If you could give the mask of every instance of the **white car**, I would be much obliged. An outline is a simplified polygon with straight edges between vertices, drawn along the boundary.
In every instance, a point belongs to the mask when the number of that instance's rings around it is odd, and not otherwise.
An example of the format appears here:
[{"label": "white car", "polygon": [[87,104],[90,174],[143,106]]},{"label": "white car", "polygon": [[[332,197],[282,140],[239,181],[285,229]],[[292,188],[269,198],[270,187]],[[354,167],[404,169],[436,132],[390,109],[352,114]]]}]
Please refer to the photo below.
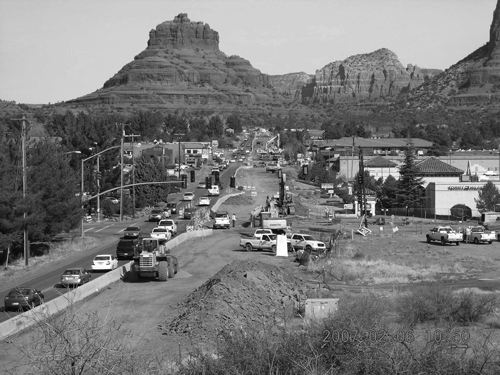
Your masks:
[{"label": "white car", "polygon": [[229,163],[230,162],[231,163],[235,163],[236,161],[236,159],[230,159]]},{"label": "white car", "polygon": [[150,237],[156,239],[161,239],[170,240],[172,235],[170,231],[171,230],[166,229],[163,227],[156,227],[155,229],[154,227],[150,234]]},{"label": "white car", "polygon": [[205,196],[201,196],[203,197],[200,197],[198,202],[198,206],[209,206],[210,204],[210,198]]},{"label": "white car", "polygon": [[91,267],[92,271],[99,271],[112,270],[117,268],[118,266],[118,261],[116,257],[110,254],[101,254],[103,255],[98,255],[93,259]]},{"label": "white car", "polygon": [[192,201],[194,198],[194,193],[190,192],[186,192],[185,194],[184,192],[183,199],[185,201]]},{"label": "white car", "polygon": [[171,235],[176,235],[177,233],[177,226],[175,221],[170,219],[165,219],[167,220],[162,220],[158,223],[157,228],[160,228],[168,230],[173,234]]}]

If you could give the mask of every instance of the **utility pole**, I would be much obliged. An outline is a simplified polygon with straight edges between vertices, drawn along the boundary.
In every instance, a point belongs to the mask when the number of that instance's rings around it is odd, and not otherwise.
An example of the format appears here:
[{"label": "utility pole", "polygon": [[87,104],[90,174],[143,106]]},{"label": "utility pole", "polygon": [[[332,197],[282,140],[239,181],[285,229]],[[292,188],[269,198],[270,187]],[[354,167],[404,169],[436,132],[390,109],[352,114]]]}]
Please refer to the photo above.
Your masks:
[{"label": "utility pole", "polygon": [[178,161],[178,179],[181,180],[181,137],[185,135],[184,133],[176,133],[175,132],[174,137],[177,137],[178,141],[178,154],[179,152]]},{"label": "utility pole", "polygon": [[134,156],[135,152],[134,147],[135,147],[134,140],[134,135],[132,135],[132,181],[132,204],[133,216],[135,219],[135,160]]},{"label": "utility pole", "polygon": [[368,226],[367,215],[366,198],[366,194],[364,178],[364,171],[363,156],[363,152],[361,147],[360,146],[359,155],[359,175],[362,176],[361,180],[361,184],[360,188],[361,190],[362,204],[362,208],[364,216],[364,222],[366,229]]},{"label": "utility pole", "polygon": [[23,240],[24,252],[25,266],[28,267],[29,263],[29,255],[28,232],[26,222],[27,216],[26,205],[27,183],[26,143],[26,119],[24,115],[23,115],[22,119],[11,119],[14,121],[22,121],[21,129],[22,167],[22,175],[23,197],[23,203],[24,207],[23,218]]},{"label": "utility pole", "polygon": [[[121,123],[122,133],[121,139],[120,154],[121,152],[120,161],[121,176],[120,195],[120,221],[123,221],[123,196],[124,174],[124,138],[127,137],[138,137],[141,135],[134,135],[130,134],[130,135],[125,134],[125,128],[124,130],[125,125],[130,125]],[[133,155],[133,151],[132,149],[132,153]]]},{"label": "utility pole", "polygon": [[22,121],[21,139],[22,141],[22,166],[23,188],[23,199],[24,207],[23,220],[24,218],[23,227],[24,254],[25,262],[25,266],[28,267],[29,265],[29,253],[28,234],[26,221],[27,217],[26,206],[27,181],[26,151],[26,131],[25,116],[23,116]]}]

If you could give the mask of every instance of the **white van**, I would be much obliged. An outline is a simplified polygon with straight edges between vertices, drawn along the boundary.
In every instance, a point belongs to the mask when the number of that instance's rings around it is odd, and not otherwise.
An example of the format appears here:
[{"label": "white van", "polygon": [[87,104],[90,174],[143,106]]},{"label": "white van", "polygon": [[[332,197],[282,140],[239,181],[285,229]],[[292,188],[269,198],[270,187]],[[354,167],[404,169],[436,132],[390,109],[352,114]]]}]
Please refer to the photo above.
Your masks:
[{"label": "white van", "polygon": [[217,185],[211,185],[213,186],[209,189],[208,190],[208,195],[211,196],[219,196],[220,194],[219,186]]}]

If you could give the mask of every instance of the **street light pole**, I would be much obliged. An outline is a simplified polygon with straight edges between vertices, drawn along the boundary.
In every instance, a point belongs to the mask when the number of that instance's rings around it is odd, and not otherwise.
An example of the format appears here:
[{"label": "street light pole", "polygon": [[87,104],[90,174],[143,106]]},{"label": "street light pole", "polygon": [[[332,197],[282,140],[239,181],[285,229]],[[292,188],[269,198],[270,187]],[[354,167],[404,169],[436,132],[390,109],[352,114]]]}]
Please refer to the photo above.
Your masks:
[{"label": "street light pole", "polygon": [[[82,212],[84,205],[83,206],[84,201],[83,197],[84,193],[84,162],[93,158],[93,157],[97,157],[105,152],[109,151],[109,150],[117,148],[122,146],[112,146],[98,153],[87,158],[81,160],[81,191],[80,193],[81,201]],[[84,227],[83,212],[82,213],[81,222],[81,236],[83,239],[84,235]]]}]

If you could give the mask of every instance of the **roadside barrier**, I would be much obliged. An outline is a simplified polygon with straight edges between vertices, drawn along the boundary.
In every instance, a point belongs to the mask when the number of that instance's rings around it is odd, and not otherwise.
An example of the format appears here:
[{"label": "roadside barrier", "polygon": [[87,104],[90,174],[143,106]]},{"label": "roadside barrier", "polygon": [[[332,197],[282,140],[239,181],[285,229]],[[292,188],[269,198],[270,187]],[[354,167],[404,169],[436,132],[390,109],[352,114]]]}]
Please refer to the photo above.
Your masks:
[{"label": "roadside barrier", "polygon": [[[112,271],[108,272],[100,277],[95,279],[56,298],[12,318],[4,322],[0,323],[0,340],[4,340],[9,337],[35,325],[40,319],[44,319],[60,312],[69,306],[86,298],[98,292],[112,283],[121,280],[130,271],[130,267],[133,262],[129,262]],[[213,229],[203,229],[180,234],[166,243],[166,248],[171,249],[186,241],[193,238],[209,236],[213,234]]]}]

